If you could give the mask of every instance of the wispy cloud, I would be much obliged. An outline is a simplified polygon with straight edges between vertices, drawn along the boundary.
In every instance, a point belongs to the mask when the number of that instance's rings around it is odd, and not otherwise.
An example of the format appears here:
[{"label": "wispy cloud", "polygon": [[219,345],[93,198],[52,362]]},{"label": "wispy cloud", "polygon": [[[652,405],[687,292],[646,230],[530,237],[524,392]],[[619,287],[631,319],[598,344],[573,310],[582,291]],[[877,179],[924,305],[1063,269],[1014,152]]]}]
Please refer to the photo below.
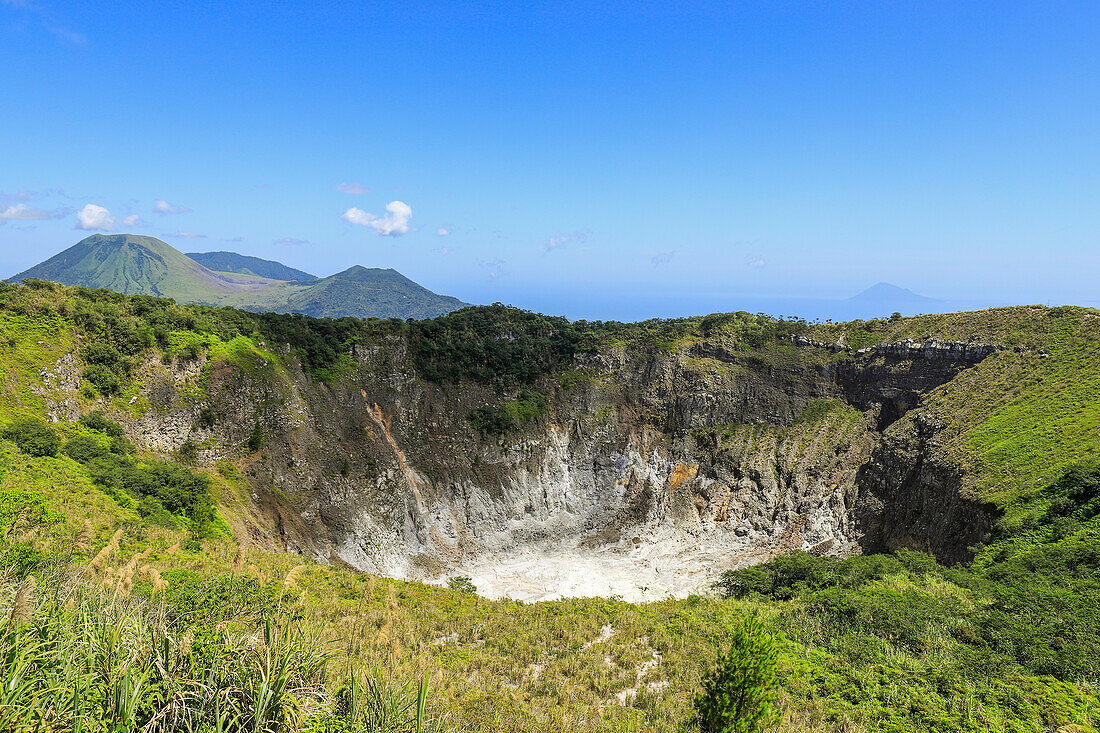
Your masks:
[{"label": "wispy cloud", "polygon": [[663,252],[655,255],[650,258],[650,262],[654,267],[658,267],[666,265],[670,263],[675,253],[673,252]]},{"label": "wispy cloud", "polygon": [[477,262],[478,266],[485,270],[490,280],[496,280],[505,275],[503,267],[507,262],[499,258],[495,258],[490,260]]},{"label": "wispy cloud", "polygon": [[145,222],[136,214],[125,217],[122,221],[123,226],[134,227],[145,226]]},{"label": "wispy cloud", "polygon": [[84,230],[91,230],[114,231],[116,222],[113,216],[109,210],[103,207],[93,204],[86,204],[77,214],[77,223],[76,228]]},{"label": "wispy cloud", "polygon": [[455,250],[451,247],[447,246],[443,246],[435,249],[434,251],[438,252],[445,256],[449,254]]},{"label": "wispy cloud", "polygon": [[273,243],[277,245],[290,245],[292,246],[309,244],[308,240],[290,237],[281,237],[273,240]]},{"label": "wispy cloud", "polygon": [[[25,189],[23,189],[13,194],[8,194],[0,191],[0,202],[19,201],[28,201],[31,197],[32,194]],[[4,0],[0,0],[1,3]]]},{"label": "wispy cloud", "polygon": [[207,235],[188,231],[177,231],[167,236],[182,238],[193,239],[202,239],[207,238]]},{"label": "wispy cloud", "polygon": [[767,265],[767,261],[763,258],[759,257],[754,257],[750,256],[747,260],[746,263],[748,267],[757,269],[765,267]]},{"label": "wispy cloud", "polygon": [[230,243],[239,243],[244,241],[244,237],[240,236],[224,239],[222,241]]},{"label": "wispy cloud", "polygon": [[58,26],[50,26],[48,29],[54,36],[67,43],[77,46],[82,46],[87,43],[87,39],[85,35],[69,28]]},{"label": "wispy cloud", "polygon": [[364,195],[370,193],[371,189],[359,183],[351,183],[343,182],[336,186],[337,190],[343,193],[353,195]]},{"label": "wispy cloud", "polygon": [[0,211],[0,220],[46,220],[50,218],[49,212],[41,209],[29,206],[23,202],[18,204],[10,205]]},{"label": "wispy cloud", "polygon": [[163,214],[175,214],[188,213],[193,210],[185,206],[178,205],[174,205],[163,199],[157,199],[154,204],[154,211]]},{"label": "wispy cloud", "polygon": [[439,227],[436,232],[437,236],[449,236],[451,233],[451,229],[448,227]]},{"label": "wispy cloud", "polygon": [[40,28],[64,43],[76,46],[85,46],[88,38],[82,33],[74,30],[70,27],[56,23],[52,18],[53,13],[48,12],[44,4],[35,0],[0,0],[0,5],[24,9],[27,18],[31,19],[35,27]]},{"label": "wispy cloud", "polygon": [[589,229],[585,228],[574,232],[570,234],[563,234],[559,233],[550,237],[546,244],[543,245],[543,251],[550,252],[559,249],[571,243],[585,243],[590,233]]},{"label": "wispy cloud", "polygon": [[411,206],[401,201],[393,201],[386,205],[386,215],[378,216],[355,207],[347,209],[340,218],[349,223],[373,228],[381,236],[399,236],[410,231],[409,222],[412,215]]}]

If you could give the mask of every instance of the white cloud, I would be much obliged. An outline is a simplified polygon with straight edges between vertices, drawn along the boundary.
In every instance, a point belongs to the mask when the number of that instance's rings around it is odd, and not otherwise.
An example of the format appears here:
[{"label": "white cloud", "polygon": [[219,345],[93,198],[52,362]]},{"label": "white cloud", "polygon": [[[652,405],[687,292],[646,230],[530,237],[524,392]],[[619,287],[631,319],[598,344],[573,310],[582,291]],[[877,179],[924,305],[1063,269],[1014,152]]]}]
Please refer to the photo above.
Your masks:
[{"label": "white cloud", "polygon": [[375,217],[361,209],[353,207],[348,209],[341,215],[341,219],[348,223],[368,226]]},{"label": "white cloud", "polygon": [[138,215],[134,214],[128,216],[121,221],[124,226],[131,227],[143,226],[144,224]]},{"label": "white cloud", "polygon": [[78,223],[76,228],[86,230],[93,230],[114,231],[116,222],[112,214],[106,208],[93,204],[86,204],[77,214]]},{"label": "white cloud", "polygon": [[337,190],[345,194],[358,195],[364,195],[370,193],[370,189],[358,183],[348,183],[344,182],[337,186]]},{"label": "white cloud", "polygon": [[11,205],[0,211],[0,220],[45,220],[50,218],[50,214],[44,210],[28,206],[22,202],[18,204]]},{"label": "white cloud", "polygon": [[571,234],[556,234],[552,236],[543,247],[545,252],[549,252],[562,247],[570,243],[585,243],[590,232],[589,228],[575,231]]},{"label": "white cloud", "polygon": [[445,246],[436,249],[435,251],[437,251],[443,255],[447,255],[454,251],[452,247]]},{"label": "white cloud", "polygon": [[436,232],[438,236],[447,236],[451,234],[451,231],[449,227],[439,227]]},{"label": "white cloud", "polygon": [[201,234],[188,231],[176,231],[168,236],[183,238],[194,239],[206,238],[206,234]]},{"label": "white cloud", "polygon": [[386,205],[387,214],[383,216],[377,216],[358,208],[354,207],[347,209],[341,217],[346,222],[358,225],[372,227],[379,235],[388,236],[397,236],[411,231],[408,222],[412,215],[411,207],[401,201],[393,201]]},{"label": "white cloud", "polygon": [[173,214],[188,213],[192,211],[190,208],[183,206],[173,205],[163,199],[157,199],[154,204],[154,212],[165,214]]},{"label": "white cloud", "polygon": [[302,245],[309,244],[308,240],[290,237],[281,237],[273,241],[274,244],[279,245]]},{"label": "white cloud", "polygon": [[758,257],[749,257],[746,264],[751,268],[761,268],[765,267],[767,263],[765,259]]}]

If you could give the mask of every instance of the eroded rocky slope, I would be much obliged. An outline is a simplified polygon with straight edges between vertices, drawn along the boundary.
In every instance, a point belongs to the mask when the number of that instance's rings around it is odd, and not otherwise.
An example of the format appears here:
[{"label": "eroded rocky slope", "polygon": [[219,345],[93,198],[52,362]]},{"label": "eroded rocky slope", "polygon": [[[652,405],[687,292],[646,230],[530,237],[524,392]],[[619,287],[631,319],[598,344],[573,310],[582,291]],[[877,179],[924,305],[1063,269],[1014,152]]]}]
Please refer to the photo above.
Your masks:
[{"label": "eroded rocky slope", "polygon": [[471,409],[516,396],[475,382],[439,385],[419,377],[402,336],[352,346],[355,368],[334,383],[315,383],[294,366],[257,357],[249,364],[206,364],[205,356],[144,364],[142,397],[150,407],[128,427],[144,446],[168,453],[191,441],[201,462],[238,459],[254,488],[252,511],[268,520],[254,528],[255,540],[387,575],[438,579],[469,574],[484,593],[534,599],[559,595],[616,594],[638,599],[693,592],[726,568],[743,566],[793,548],[832,555],[906,547],[928,550],[947,561],[962,559],[991,526],[991,510],[962,496],[962,470],[936,451],[937,419],[921,410],[923,396],[983,359],[999,357],[992,346],[959,343],[893,344],[858,351],[803,339],[747,350],[720,338],[695,340],[666,350],[611,348],[576,356],[571,368],[541,377],[535,387],[548,397],[546,414],[499,437],[477,430],[468,419]]}]

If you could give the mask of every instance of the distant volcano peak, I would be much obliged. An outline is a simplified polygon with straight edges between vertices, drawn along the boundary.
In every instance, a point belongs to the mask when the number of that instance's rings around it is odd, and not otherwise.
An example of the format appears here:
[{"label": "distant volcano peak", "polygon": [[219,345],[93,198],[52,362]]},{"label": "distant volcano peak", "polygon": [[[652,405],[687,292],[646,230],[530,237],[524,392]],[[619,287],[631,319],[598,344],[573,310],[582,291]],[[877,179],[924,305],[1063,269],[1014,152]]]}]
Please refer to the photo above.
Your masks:
[{"label": "distant volcano peak", "polygon": [[933,303],[937,300],[916,293],[909,289],[885,282],[880,282],[849,298],[850,301],[868,301],[897,300],[907,302]]}]

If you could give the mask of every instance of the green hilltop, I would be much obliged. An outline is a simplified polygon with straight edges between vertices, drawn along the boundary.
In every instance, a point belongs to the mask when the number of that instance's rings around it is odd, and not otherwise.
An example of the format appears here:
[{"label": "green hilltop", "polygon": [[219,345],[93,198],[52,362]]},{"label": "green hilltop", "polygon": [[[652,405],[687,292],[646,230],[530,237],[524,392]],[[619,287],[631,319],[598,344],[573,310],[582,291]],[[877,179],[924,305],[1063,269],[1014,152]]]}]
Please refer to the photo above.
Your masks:
[{"label": "green hilltop", "polygon": [[311,275],[275,262],[228,252],[204,253],[188,256],[156,238],[129,234],[98,235],[89,236],[66,250],[13,277],[13,281],[36,279],[91,288],[103,288],[130,295],[148,295],[172,298],[178,302],[327,317],[428,318],[443,315],[468,305],[457,298],[435,294],[391,269],[356,267],[319,280]]}]

